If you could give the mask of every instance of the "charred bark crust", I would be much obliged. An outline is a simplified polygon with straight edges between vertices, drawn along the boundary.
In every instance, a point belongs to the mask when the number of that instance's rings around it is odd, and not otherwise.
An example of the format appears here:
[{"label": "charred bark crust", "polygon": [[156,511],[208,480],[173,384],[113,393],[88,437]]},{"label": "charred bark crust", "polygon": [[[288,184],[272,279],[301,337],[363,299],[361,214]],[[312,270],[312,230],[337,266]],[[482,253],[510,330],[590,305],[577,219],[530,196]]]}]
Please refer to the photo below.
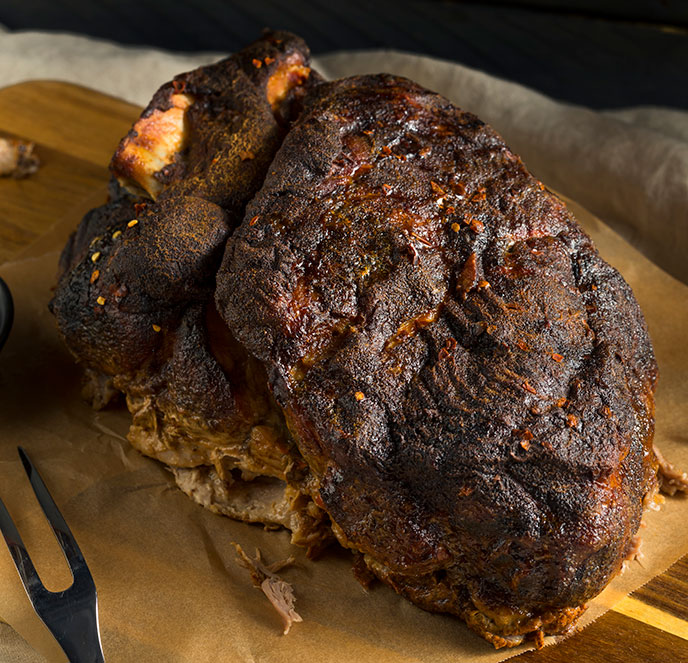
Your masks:
[{"label": "charred bark crust", "polygon": [[602,258],[561,201],[536,180],[494,131],[477,118],[406,79],[386,75],[358,77],[327,83],[309,68],[307,46],[292,34],[270,33],[240,53],[217,64],[182,75],[160,89],[115,153],[110,202],[87,214],[62,254],[58,287],[51,306],[68,347],[86,368],[93,402],[100,407],[119,390],[125,394],[134,419],[129,438],[136,448],[172,466],[181,489],[215,512],[292,529],[293,541],[315,554],[334,537],[356,552],[358,577],[374,575],[423,608],[457,615],[497,647],[569,630],[588,602],[618,573],[640,523],[644,503],[656,490],[657,461],[652,449],[656,364],[644,321],[628,285]]}]

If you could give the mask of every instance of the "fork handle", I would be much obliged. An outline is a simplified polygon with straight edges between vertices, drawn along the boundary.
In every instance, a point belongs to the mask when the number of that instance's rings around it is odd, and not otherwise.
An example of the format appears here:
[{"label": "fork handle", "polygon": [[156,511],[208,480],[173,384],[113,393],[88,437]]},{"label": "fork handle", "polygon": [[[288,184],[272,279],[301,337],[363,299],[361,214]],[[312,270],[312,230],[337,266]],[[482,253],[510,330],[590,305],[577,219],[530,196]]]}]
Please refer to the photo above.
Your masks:
[{"label": "fork handle", "polygon": [[69,617],[69,622],[64,624],[61,628],[53,626],[52,630],[55,637],[71,663],[105,663],[101,645],[96,606],[95,610],[87,609],[73,612]]}]

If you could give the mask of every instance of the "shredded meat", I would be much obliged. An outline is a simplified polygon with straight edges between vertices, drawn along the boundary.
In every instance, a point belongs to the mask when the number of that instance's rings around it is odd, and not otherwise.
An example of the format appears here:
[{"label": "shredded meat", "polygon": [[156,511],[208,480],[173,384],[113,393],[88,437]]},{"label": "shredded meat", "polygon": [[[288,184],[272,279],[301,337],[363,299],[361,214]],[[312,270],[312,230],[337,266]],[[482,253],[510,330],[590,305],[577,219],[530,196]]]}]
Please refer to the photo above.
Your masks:
[{"label": "shredded meat", "polygon": [[293,623],[303,621],[301,617],[294,609],[295,597],[291,585],[275,574],[282,569],[294,563],[293,557],[267,565],[263,562],[260,550],[256,548],[256,557],[251,559],[243,550],[239,544],[233,543],[236,550],[238,563],[249,571],[254,586],[260,588],[278,613],[283,623],[283,634],[287,635]]},{"label": "shredded meat", "polygon": [[16,139],[0,138],[0,176],[11,176],[15,178],[24,178],[36,172],[40,165],[40,161],[34,152],[34,143]]},{"label": "shredded meat", "polygon": [[672,464],[667,461],[656,445],[653,445],[653,450],[659,464],[659,470],[658,474],[660,487],[662,491],[670,495],[675,495],[676,492],[688,493],[688,473],[677,470]]}]

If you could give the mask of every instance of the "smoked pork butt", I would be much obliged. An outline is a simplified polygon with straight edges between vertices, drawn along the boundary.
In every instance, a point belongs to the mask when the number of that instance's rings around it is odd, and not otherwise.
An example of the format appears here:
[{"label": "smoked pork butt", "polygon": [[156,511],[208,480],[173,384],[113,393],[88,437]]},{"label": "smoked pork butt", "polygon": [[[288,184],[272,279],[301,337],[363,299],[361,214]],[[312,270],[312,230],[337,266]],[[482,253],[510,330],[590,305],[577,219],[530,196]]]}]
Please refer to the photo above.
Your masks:
[{"label": "smoked pork butt", "polygon": [[313,556],[335,539],[353,551],[358,579],[379,578],[424,609],[457,615],[498,648],[567,631],[633,552],[642,512],[657,488],[657,459],[653,451],[653,394],[657,370],[643,317],[626,282],[600,256],[563,203],[534,178],[491,128],[441,97],[403,78],[380,74],[326,82],[310,68],[307,45],[290,33],[273,32],[222,62],[181,75],[159,90],[114,154],[109,202],[88,213],[62,253],[58,286],[51,307],[67,346],[85,368],[87,397],[100,408],[122,392],[133,417],[129,439],[138,450],[170,466],[181,489],[206,507],[234,518],[292,530],[292,541]]},{"label": "smoked pork butt", "polygon": [[405,79],[382,75],[347,79],[317,86],[277,153],[261,189],[248,205],[244,221],[230,238],[218,277],[217,308],[238,340],[267,370],[270,387],[312,475],[309,494],[329,515],[339,543],[360,553],[367,569],[426,610],[455,613],[496,646],[517,643],[526,632],[562,633],[620,569],[641,521],[644,497],[654,494],[657,466],[652,452],[653,392],[657,370],[644,320],[628,285],[600,256],[563,203],[536,180],[494,131],[474,116]]}]

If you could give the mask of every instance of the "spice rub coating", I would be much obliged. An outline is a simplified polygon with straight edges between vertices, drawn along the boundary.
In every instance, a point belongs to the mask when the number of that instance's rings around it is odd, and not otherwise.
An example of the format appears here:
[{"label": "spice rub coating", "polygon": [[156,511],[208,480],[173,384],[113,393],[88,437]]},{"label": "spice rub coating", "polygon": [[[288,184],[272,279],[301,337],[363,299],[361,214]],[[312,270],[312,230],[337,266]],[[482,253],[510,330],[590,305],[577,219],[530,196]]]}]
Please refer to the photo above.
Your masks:
[{"label": "spice rub coating", "polygon": [[119,182],[130,191],[152,199],[182,195],[194,195],[219,205],[231,215],[241,218],[246,204],[258,188],[290,122],[295,116],[306,87],[319,77],[311,74],[309,50],[303,40],[287,32],[271,32],[239,52],[219,62],[179,75],[159,89],[130,131],[122,140],[111,161],[110,169]]},{"label": "spice rub coating", "polygon": [[[215,278],[228,236],[241,221],[246,204],[257,191],[311,80],[308,48],[300,38],[285,32],[270,32],[244,50],[220,62],[178,76],[160,88],[129,133],[122,140],[110,164],[113,175],[109,202],[86,215],[61,255],[59,283],[51,307],[67,346],[86,369],[86,394],[96,408],[105,406],[118,392],[123,392],[134,419],[127,437],[138,450],[176,468],[200,468],[183,476],[184,488],[203,502],[213,494],[212,507],[224,500],[220,483],[235,486],[258,475],[284,481],[305,466],[288,437],[281,413],[269,393],[264,368],[238,345],[214,308]],[[330,537],[322,511],[297,495],[284,500],[285,522],[295,521],[295,537],[313,550]]]},{"label": "spice rub coating", "polygon": [[310,92],[303,111],[277,153],[260,192],[250,201],[242,224],[229,240],[217,281],[216,306],[239,342],[264,364],[272,391],[313,477],[312,497],[329,512],[339,542],[359,552],[369,570],[425,609],[457,614],[496,646],[517,645],[526,634],[560,633],[571,627],[587,602],[619,571],[640,522],[644,499],[656,486],[656,460],[652,452],[655,361],[643,318],[627,283],[600,256],[563,203],[536,180],[495,132],[474,116],[405,79],[380,74],[322,84]]}]

